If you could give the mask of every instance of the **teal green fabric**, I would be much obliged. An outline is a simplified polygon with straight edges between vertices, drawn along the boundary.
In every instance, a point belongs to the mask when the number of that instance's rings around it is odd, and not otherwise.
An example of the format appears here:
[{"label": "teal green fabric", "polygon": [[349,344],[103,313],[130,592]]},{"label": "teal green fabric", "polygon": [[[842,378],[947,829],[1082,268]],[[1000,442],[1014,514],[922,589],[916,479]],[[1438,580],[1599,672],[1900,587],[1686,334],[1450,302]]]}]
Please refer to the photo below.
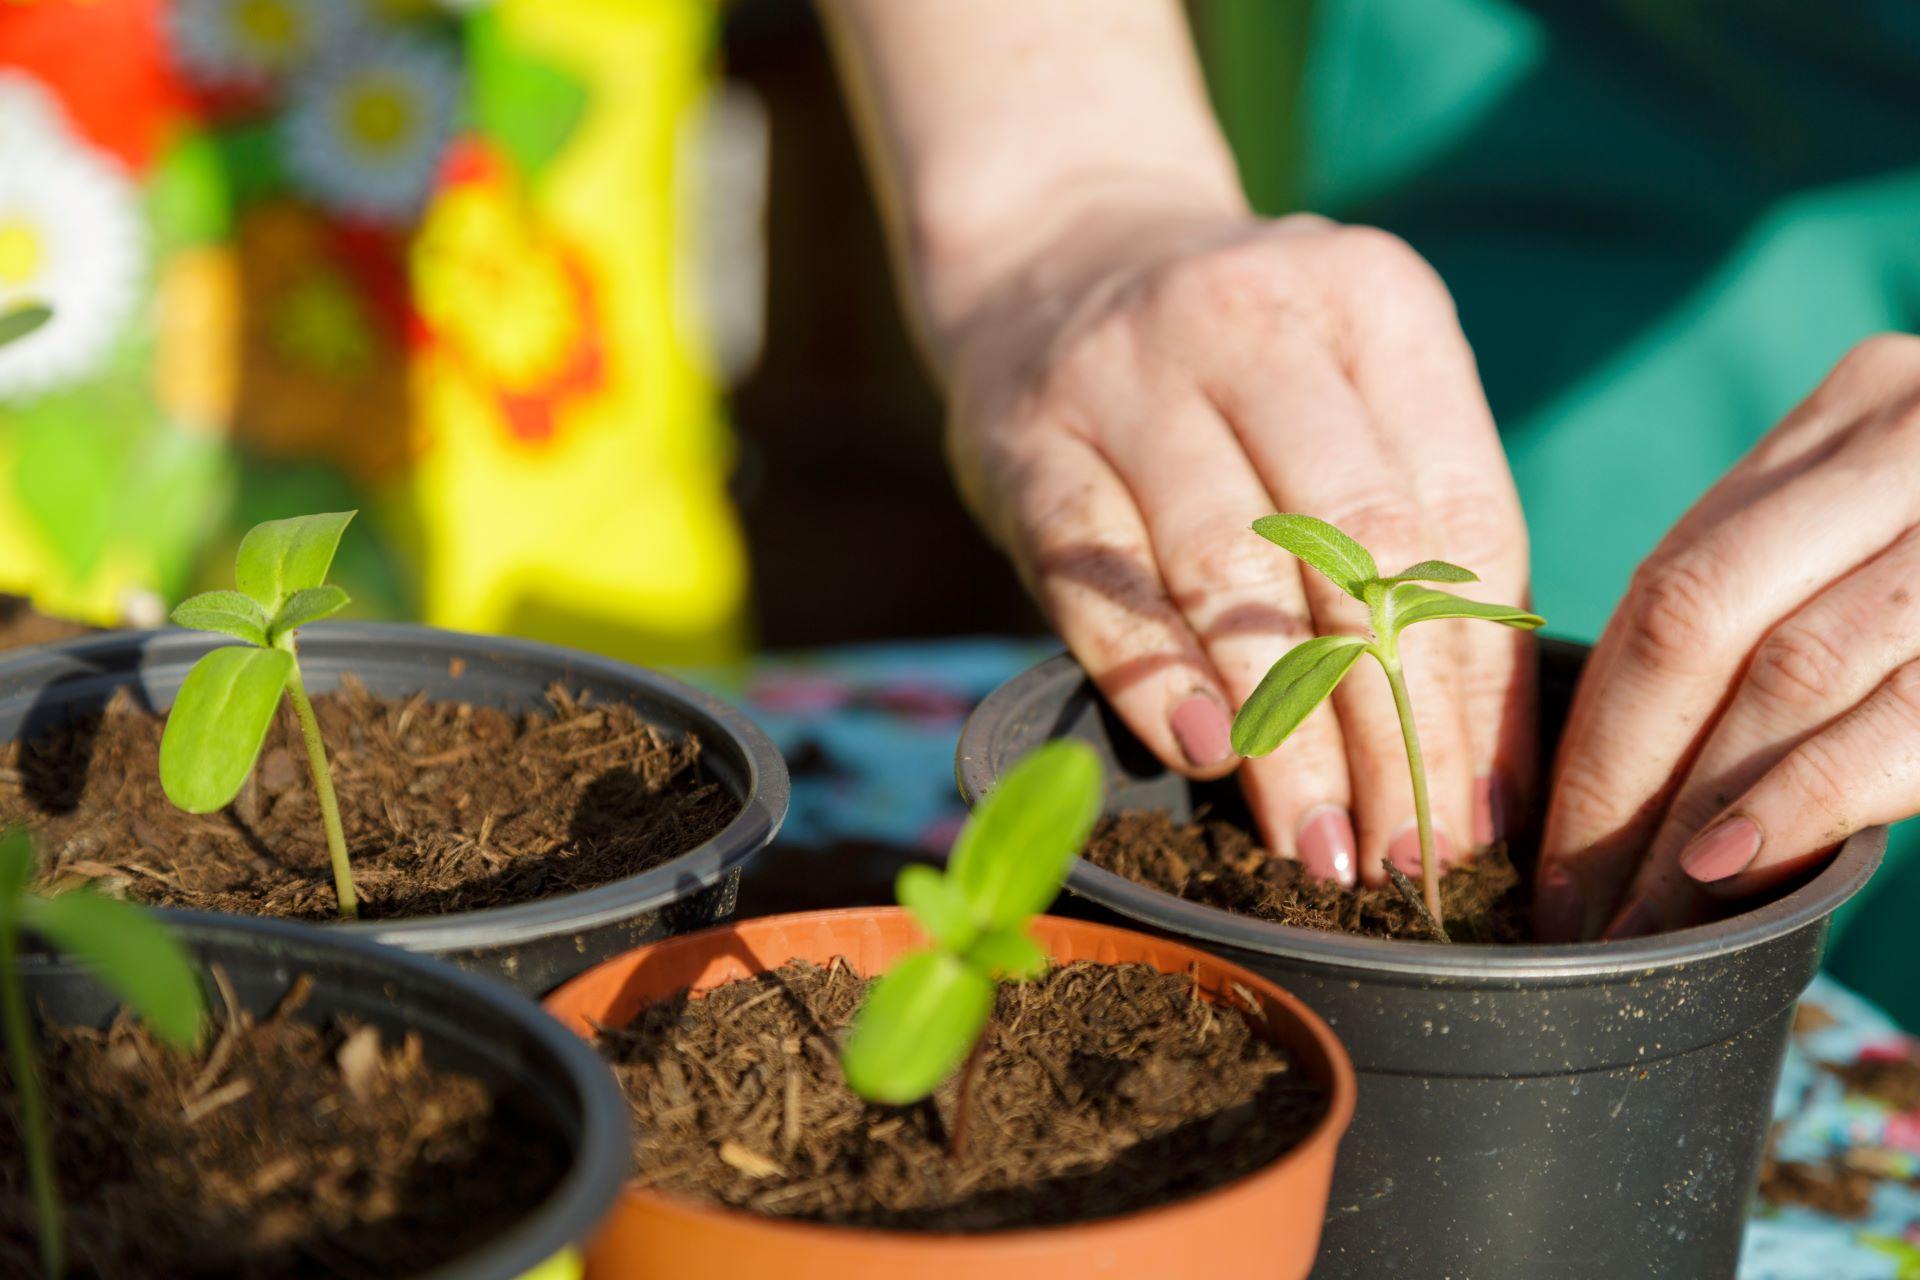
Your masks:
[{"label": "teal green fabric", "polygon": [[[1212,86],[1255,198],[1268,213],[1301,207],[1397,231],[1433,262],[1452,290],[1515,469],[1533,538],[1535,602],[1555,633],[1590,639],[1603,627],[1633,569],[1670,525],[1862,336],[1920,328],[1920,6],[1905,0],[1536,0],[1213,0],[1199,13]],[[1912,831],[1901,831],[1896,861],[1842,920],[1830,962],[1844,980],[1920,1028],[1920,984],[1910,983],[1915,945],[1900,913],[1920,910],[1920,869]]]}]

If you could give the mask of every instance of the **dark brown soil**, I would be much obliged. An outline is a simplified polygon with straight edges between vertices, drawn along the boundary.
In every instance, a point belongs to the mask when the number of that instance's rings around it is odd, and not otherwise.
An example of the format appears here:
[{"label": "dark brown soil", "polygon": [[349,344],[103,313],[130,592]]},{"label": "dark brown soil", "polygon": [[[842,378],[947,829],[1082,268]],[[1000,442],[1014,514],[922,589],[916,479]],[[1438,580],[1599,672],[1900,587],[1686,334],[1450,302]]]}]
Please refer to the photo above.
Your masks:
[{"label": "dark brown soil", "polygon": [[[1101,820],[1085,855],[1091,862],[1135,881],[1193,901],[1266,920],[1315,929],[1390,938],[1423,939],[1429,937],[1420,915],[1402,894],[1390,886],[1349,889],[1310,877],[1298,861],[1272,856],[1244,828],[1232,822],[1205,818],[1182,825],[1163,812],[1132,811]],[[1528,940],[1527,910],[1519,874],[1500,845],[1447,872],[1440,887],[1447,930],[1456,942],[1519,942]]]},{"label": "dark brown soil", "polygon": [[0,594],[0,651],[65,640],[87,634],[94,629],[85,624],[51,616],[38,612],[22,597]]},{"label": "dark brown soil", "polygon": [[[386,918],[434,915],[525,901],[597,886],[664,862],[710,838],[733,817],[738,805],[701,764],[699,740],[666,737],[623,703],[588,703],[555,686],[547,712],[517,715],[464,703],[374,696],[350,679],[339,692],[313,699],[327,745],[363,917]],[[121,695],[104,713],[0,753],[0,821],[24,820],[37,832],[48,881],[93,880],[105,891],[156,905],[311,919],[334,917],[336,900],[317,801],[291,709],[283,705],[251,781],[228,810],[198,817],[179,810],[163,795],[156,768],[163,721]]]},{"label": "dark brown soil", "polygon": [[1874,1191],[1881,1180],[1866,1172],[1832,1161],[1813,1163],[1769,1159],[1763,1166],[1759,1184],[1759,1194],[1764,1202],[1775,1207],[1797,1205],[1843,1219],[1858,1219],[1869,1212]]},{"label": "dark brown soil", "polygon": [[[305,991],[299,985],[278,1013],[258,1023],[229,1019],[201,1055],[176,1055],[126,1021],[105,1032],[52,1028],[39,1041],[66,1217],[72,1276],[130,1280],[183,1280],[190,1277],[321,1277],[369,1280],[415,1276],[473,1250],[521,1218],[551,1191],[565,1171],[566,1148],[474,1079],[426,1066],[417,1039],[384,1046],[373,1029],[345,1024],[325,1032],[288,1015]],[[0,1274],[38,1275],[37,1239],[11,1079],[0,1071],[5,1121],[0,1138]]]},{"label": "dark brown soil", "polygon": [[1298,1143],[1325,1111],[1321,1088],[1295,1075],[1286,1053],[1254,1035],[1243,1017],[1196,999],[1190,980],[1137,965],[1069,964],[1032,983],[1003,986],[984,1044],[965,1152],[956,1160],[947,1150],[955,1087],[951,1082],[929,1103],[891,1108],[862,1102],[844,1086],[836,1044],[870,984],[840,963],[827,969],[796,962],[765,976],[651,1006],[629,1029],[603,1031],[602,1048],[613,1061],[637,1120],[636,1165],[642,1183],[774,1216],[910,1230],[979,1231],[1100,1218],[1187,1197],[1257,1169]]},{"label": "dark brown soil", "polygon": [[1839,1065],[1829,1065],[1828,1069],[1841,1080],[1848,1091],[1880,1101],[1901,1112],[1920,1110],[1920,1061],[1910,1058],[1870,1058]]}]

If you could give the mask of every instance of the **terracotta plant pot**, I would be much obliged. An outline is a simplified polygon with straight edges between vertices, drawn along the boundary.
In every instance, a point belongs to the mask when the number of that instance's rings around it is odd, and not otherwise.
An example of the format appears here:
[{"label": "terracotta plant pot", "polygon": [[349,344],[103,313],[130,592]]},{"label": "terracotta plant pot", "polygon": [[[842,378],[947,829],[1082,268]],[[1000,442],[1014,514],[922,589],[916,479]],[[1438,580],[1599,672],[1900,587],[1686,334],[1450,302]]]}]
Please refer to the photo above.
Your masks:
[{"label": "terracotta plant pot", "polygon": [[[1246,1009],[1246,993],[1259,1000],[1269,1035],[1330,1091],[1328,1112],[1302,1143],[1253,1174],[1186,1200],[1110,1219],[1045,1228],[974,1234],[919,1233],[842,1227],[758,1216],[628,1184],[588,1254],[589,1280],[777,1276],[784,1280],[978,1280],[1202,1277],[1212,1280],[1305,1278],[1313,1266],[1337,1148],[1355,1105],[1355,1080],[1346,1053],[1323,1022],[1271,981],[1177,942],[1079,921],[1042,917],[1034,931],[1056,962],[1144,963],[1168,973],[1195,974],[1203,996],[1221,1007]],[[688,989],[700,991],[767,972],[795,958],[825,965],[840,956],[860,975],[873,975],[925,939],[915,922],[898,908],[869,908],[794,914],[724,926],[632,950],[571,980],[546,1000],[547,1010],[582,1036],[592,1037],[594,1024],[624,1026],[646,1005]]]}]

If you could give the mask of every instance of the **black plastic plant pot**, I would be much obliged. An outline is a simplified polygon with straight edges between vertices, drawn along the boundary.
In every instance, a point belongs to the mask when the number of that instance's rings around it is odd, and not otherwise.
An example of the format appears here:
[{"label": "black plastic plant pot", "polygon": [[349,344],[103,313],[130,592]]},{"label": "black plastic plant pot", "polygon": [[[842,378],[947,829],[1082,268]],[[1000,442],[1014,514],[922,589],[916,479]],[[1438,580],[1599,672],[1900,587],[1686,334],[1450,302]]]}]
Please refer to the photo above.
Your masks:
[{"label": "black plastic plant pot", "polygon": [[[605,1065],[586,1045],[521,994],[451,967],[333,930],[293,922],[189,912],[169,912],[167,921],[200,965],[211,1008],[223,1007],[210,976],[215,965],[223,971],[239,1004],[256,1018],[268,1014],[302,976],[312,985],[294,1017],[323,1027],[343,1016],[375,1027],[390,1044],[410,1032],[418,1034],[428,1064],[478,1078],[494,1092],[498,1107],[517,1124],[536,1125],[560,1138],[568,1150],[567,1170],[549,1193],[477,1250],[412,1280],[513,1280],[592,1237],[626,1178],[629,1156],[628,1109]],[[118,1011],[118,999],[77,966],[47,949],[34,949],[22,959],[28,998],[44,1020],[57,1025],[105,1027]]]},{"label": "black plastic plant pot", "polygon": [[[1856,834],[1821,873],[1782,896],[1723,922],[1627,942],[1571,945],[1471,946],[1361,938],[1269,923],[1176,898],[1081,861],[1068,881],[1070,890],[1132,920],[1181,938],[1273,978],[1319,1013],[1349,1047],[1361,1082],[1355,1120],[1341,1151],[1317,1277],[1357,1279],[1587,1280],[1733,1276],[1767,1135],[1771,1105],[1797,999],[1817,970],[1832,912],[1865,884],[1885,852],[1884,828]],[[1004,684],[974,711],[959,742],[957,777],[969,802],[988,791],[1007,764],[1047,739],[1073,735],[1099,748],[1109,765],[1108,812],[1160,808],[1183,820],[1204,804],[1229,812],[1239,807],[1232,783],[1195,784],[1162,768],[1101,701],[1080,667],[1063,654]],[[1542,669],[1543,742],[1554,743],[1585,650],[1546,641]]]},{"label": "black plastic plant pot", "polygon": [[[695,688],[647,669],[563,648],[515,639],[476,636],[405,624],[327,623],[301,633],[300,666],[310,692],[330,691],[350,672],[374,694],[455,699],[517,712],[545,707],[547,689],[556,682],[600,700],[626,702],[668,734],[696,733],[704,742],[703,763],[741,804],[734,819],[709,841],[662,864],[595,888],[502,907],[436,916],[330,924],[329,928],[441,958],[467,969],[496,976],[533,995],[543,994],[578,972],[633,947],[717,923],[732,913],[742,865],[772,840],[786,814],[790,782],[783,760],[767,736],[737,709]],[[127,685],[142,706],[164,711],[198,658],[225,641],[199,632],[165,631],[108,633],[0,660],[0,740],[34,738],[103,708],[116,690]]]}]

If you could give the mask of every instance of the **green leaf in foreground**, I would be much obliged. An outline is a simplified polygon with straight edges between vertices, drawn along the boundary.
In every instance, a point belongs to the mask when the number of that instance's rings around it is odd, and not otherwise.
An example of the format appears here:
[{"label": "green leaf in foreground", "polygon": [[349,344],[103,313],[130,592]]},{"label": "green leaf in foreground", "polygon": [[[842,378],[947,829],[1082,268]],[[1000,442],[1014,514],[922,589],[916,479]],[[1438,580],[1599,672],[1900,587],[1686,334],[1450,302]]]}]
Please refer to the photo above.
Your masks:
[{"label": "green leaf in foreground", "polygon": [[1251,526],[1260,536],[1290,552],[1325,576],[1343,591],[1357,599],[1363,599],[1364,585],[1378,576],[1378,568],[1373,556],[1361,545],[1329,523],[1307,515],[1283,513],[1259,518]]},{"label": "green leaf in foreground", "polygon": [[1376,580],[1382,584],[1390,587],[1404,582],[1421,581],[1456,583],[1470,583],[1479,581],[1478,575],[1469,570],[1442,560],[1426,560],[1410,566],[1396,574]]},{"label": "green leaf in foreground", "polygon": [[1404,584],[1394,588],[1391,594],[1393,622],[1399,630],[1419,622],[1444,619],[1470,619],[1488,621],[1530,631],[1544,625],[1544,619],[1526,610],[1512,606],[1468,600],[1450,593],[1414,584]]},{"label": "green leaf in foreground", "polygon": [[243,538],[236,557],[235,577],[237,588],[257,601],[269,616],[275,616],[293,593],[323,585],[343,533],[355,511],[317,514],[267,522],[254,526]]},{"label": "green leaf in foreground", "polygon": [[277,641],[282,636],[303,626],[336,614],[350,602],[348,594],[340,587],[330,584],[317,587],[302,588],[291,595],[272,620],[270,640]]},{"label": "green leaf in foreground", "polygon": [[949,950],[963,951],[971,945],[978,931],[972,919],[965,894],[950,879],[935,868],[922,864],[912,864],[902,869],[896,880],[895,891],[899,904],[910,911],[936,944]]},{"label": "green leaf in foreground", "polygon": [[174,804],[193,814],[211,812],[230,804],[256,760],[293,666],[293,655],[277,649],[234,647],[216,650],[204,656],[189,673],[171,709],[161,744],[159,766],[163,790]]},{"label": "green leaf in foreground", "polygon": [[196,1045],[205,1016],[204,998],[195,968],[185,950],[165,927],[140,907],[83,890],[48,898],[28,897],[22,900],[22,924],[50,940],[108,987],[162,1039],[181,1051]]},{"label": "green leaf in foreground", "polygon": [[216,590],[189,597],[172,611],[171,620],[181,627],[225,634],[259,647],[267,644],[267,618],[260,605],[249,596],[234,590]]},{"label": "green leaf in foreground", "polygon": [[905,1104],[929,1095],[967,1059],[993,1008],[994,981],[958,957],[943,951],[920,951],[905,957],[874,984],[854,1021],[841,1058],[848,1086],[863,1097],[887,1104]]},{"label": "green leaf in foreground", "polygon": [[1046,744],[1019,761],[979,805],[956,840],[947,873],[966,896],[975,923],[983,929],[1016,927],[1051,904],[1098,817],[1103,779],[1099,758],[1084,743],[1063,739]]},{"label": "green leaf in foreground", "polygon": [[1357,637],[1336,635],[1311,638],[1295,647],[1276,662],[1242,706],[1232,723],[1231,742],[1235,752],[1243,756],[1262,756],[1277,748],[1333,690],[1365,649],[1365,642]]},{"label": "green leaf in foreground", "polygon": [[51,308],[43,304],[30,302],[18,305],[0,314],[0,348],[35,332],[51,321],[53,314]]}]

